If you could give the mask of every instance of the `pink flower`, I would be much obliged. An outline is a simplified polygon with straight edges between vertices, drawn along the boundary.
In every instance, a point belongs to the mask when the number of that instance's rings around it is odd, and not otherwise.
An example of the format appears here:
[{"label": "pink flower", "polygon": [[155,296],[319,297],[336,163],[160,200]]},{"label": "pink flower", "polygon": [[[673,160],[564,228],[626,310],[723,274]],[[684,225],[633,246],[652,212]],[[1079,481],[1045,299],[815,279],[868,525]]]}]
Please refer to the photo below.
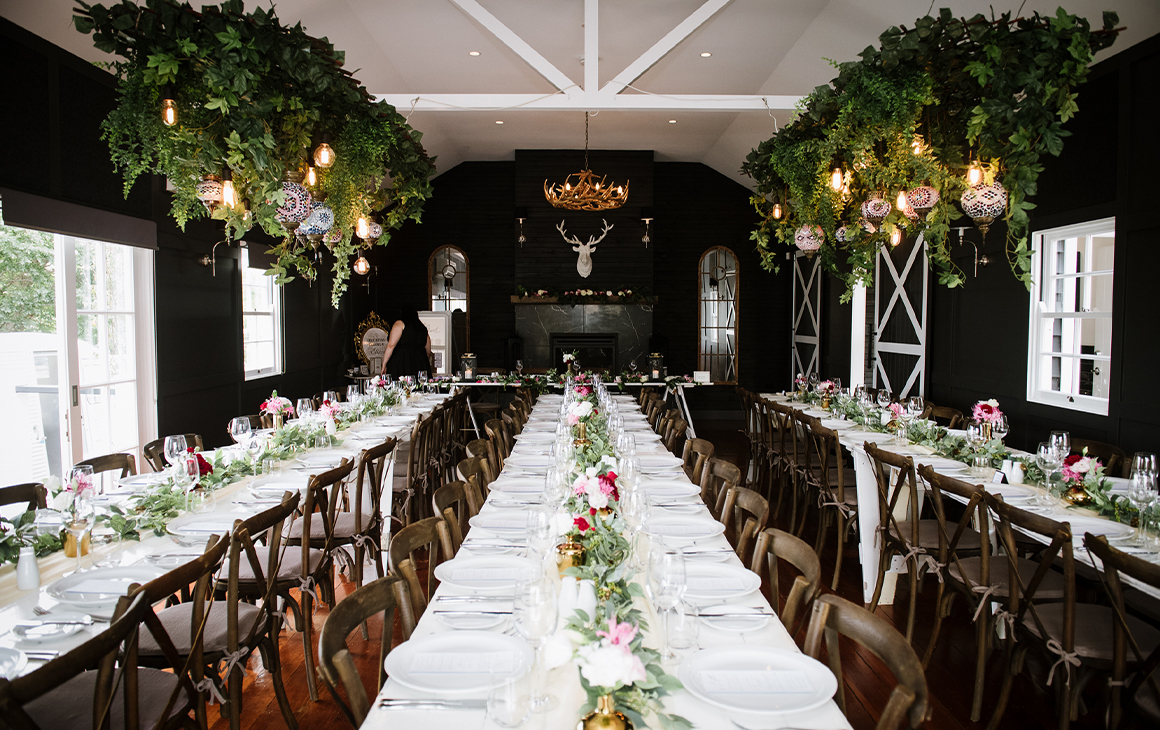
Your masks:
[{"label": "pink flower", "polygon": [[992,423],[996,423],[1003,414],[998,408],[998,402],[993,399],[986,401],[980,401],[973,406],[972,416],[975,420]]},{"label": "pink flower", "polygon": [[887,406],[895,418],[899,418],[903,415],[903,411],[902,406],[898,403],[891,403]]},{"label": "pink flower", "polygon": [[601,630],[596,632],[597,636],[608,639],[609,644],[614,645],[629,645],[638,633],[638,627],[628,622],[617,623],[615,618],[610,618],[608,622],[608,631]]},{"label": "pink flower", "polygon": [[574,426],[578,424],[580,419],[577,415],[573,414],[569,414],[567,418],[568,418],[568,422],[570,426]]}]

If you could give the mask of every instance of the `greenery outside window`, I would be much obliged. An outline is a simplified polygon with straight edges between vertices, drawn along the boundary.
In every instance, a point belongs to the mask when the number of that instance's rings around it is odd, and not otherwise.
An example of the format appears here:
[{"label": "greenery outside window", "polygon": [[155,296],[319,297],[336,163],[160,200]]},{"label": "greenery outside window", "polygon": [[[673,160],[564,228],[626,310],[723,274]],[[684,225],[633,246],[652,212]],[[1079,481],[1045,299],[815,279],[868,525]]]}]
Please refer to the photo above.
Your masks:
[{"label": "greenery outside window", "polygon": [[240,248],[240,265],[241,271],[242,293],[244,369],[246,380],[279,374],[283,371],[282,358],[282,339],[283,327],[281,305],[281,288],[275,285],[274,277],[265,275],[263,270],[249,267],[247,248]]},{"label": "greenery outside window", "polygon": [[1107,416],[1112,343],[1115,218],[1095,221],[1037,232],[1033,237],[1033,284],[1031,290],[1029,341],[1028,401]]}]

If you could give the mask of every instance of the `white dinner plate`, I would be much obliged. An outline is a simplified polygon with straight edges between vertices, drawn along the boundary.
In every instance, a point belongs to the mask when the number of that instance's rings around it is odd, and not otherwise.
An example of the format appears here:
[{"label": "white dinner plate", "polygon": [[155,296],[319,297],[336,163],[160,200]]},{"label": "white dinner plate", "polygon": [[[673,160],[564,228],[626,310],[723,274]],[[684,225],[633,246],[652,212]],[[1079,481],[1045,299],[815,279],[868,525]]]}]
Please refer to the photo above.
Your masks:
[{"label": "white dinner plate", "polygon": [[252,493],[263,498],[281,498],[284,492],[305,491],[309,483],[310,475],[299,472],[287,472],[260,477],[252,482],[249,488]]},{"label": "white dinner plate", "polygon": [[770,617],[765,609],[757,607],[720,605],[706,608],[701,612],[700,617],[705,624],[721,631],[741,633],[760,630],[768,624]]},{"label": "white dinner plate", "polygon": [[487,594],[512,594],[517,583],[535,578],[538,566],[536,562],[527,558],[509,555],[454,558],[435,567],[435,576],[441,583],[458,589]]},{"label": "white dinner plate", "polygon": [[690,542],[717,536],[724,532],[724,525],[712,518],[684,516],[665,516],[649,520],[648,533],[652,536],[677,542]]},{"label": "white dinner plate", "polygon": [[451,629],[459,631],[478,631],[496,627],[502,624],[509,617],[505,614],[495,614],[473,613],[469,609],[457,614],[453,609],[441,609],[433,611],[437,618]]},{"label": "white dinner plate", "polygon": [[[12,634],[24,642],[35,644],[53,642],[75,634],[86,627],[81,623],[70,624],[48,623],[38,624],[39,618],[12,627]],[[83,620],[88,614],[79,611],[63,610],[54,610],[48,619],[63,621],[76,620]]]},{"label": "white dinner plate", "polygon": [[384,440],[398,434],[398,429],[378,426],[373,426],[350,431],[350,437],[362,440]]},{"label": "white dinner plate", "polygon": [[681,458],[668,454],[638,454],[637,459],[642,469],[669,467],[677,467],[681,466],[682,462]]},{"label": "white dinner plate", "polygon": [[624,431],[629,432],[651,432],[652,430],[651,426],[646,422],[626,422],[624,425]]},{"label": "white dinner plate", "polygon": [[655,479],[651,480],[642,480],[641,488],[646,490],[651,502],[660,502],[691,497],[700,494],[700,487],[687,480],[670,479],[666,480]]},{"label": "white dinner plate", "polygon": [[537,494],[543,492],[545,485],[545,479],[538,477],[527,477],[501,476],[489,485],[490,490],[507,493],[528,494]]},{"label": "white dinner plate", "polygon": [[1073,541],[1076,545],[1082,545],[1084,534],[1089,533],[1098,536],[1105,536],[1109,539],[1120,538],[1130,535],[1134,532],[1133,528],[1127,525],[1102,518],[1073,515],[1059,515],[1052,518],[1061,521],[1070,522]]},{"label": "white dinner plate", "polygon": [[138,492],[155,485],[162,483],[168,479],[169,475],[164,472],[158,472],[156,473],[148,473],[119,478],[116,483],[118,488],[113,492],[117,493]]},{"label": "white dinner plate", "polygon": [[339,466],[342,459],[354,459],[355,452],[348,450],[331,449],[304,454],[298,456],[297,460],[308,467],[316,467],[333,468]]},{"label": "white dinner plate", "polygon": [[527,514],[519,512],[515,513],[507,511],[497,511],[497,512],[477,514],[469,519],[469,526],[493,532],[508,534],[515,533],[521,534],[527,531]]},{"label": "white dinner plate", "polygon": [[167,526],[167,531],[171,534],[186,537],[207,539],[212,533],[226,538],[232,532],[235,520],[244,520],[252,516],[253,512],[212,512],[199,514],[185,514],[171,521]]},{"label": "white dinner plate", "polygon": [[393,426],[397,427],[402,426],[406,426],[414,423],[415,419],[409,416],[383,416],[374,419],[374,424],[375,423],[387,426]]},{"label": "white dinner plate", "polygon": [[823,705],[832,698],[837,688],[837,679],[825,665],[799,652],[760,645],[714,647],[698,652],[682,662],[678,669],[678,677],[690,693],[708,703],[729,710],[764,715],[806,711]]},{"label": "white dinner plate", "polygon": [[723,603],[747,595],[760,588],[761,580],[757,574],[738,565],[693,562],[686,565],[687,585],[685,599],[691,603],[702,606]]},{"label": "white dinner plate", "polygon": [[163,574],[164,570],[153,566],[143,565],[132,565],[109,568],[98,568],[68,575],[57,580],[47,586],[46,591],[49,596],[63,603],[90,607],[113,605],[120,597],[125,595],[132,584],[145,584]]},{"label": "white dinner plate", "polygon": [[524,431],[514,437],[517,441],[522,441],[530,443],[541,443],[548,444],[552,443],[555,439],[554,433],[545,431],[543,432],[532,432]]},{"label": "white dinner plate", "polygon": [[1023,502],[1028,501],[1036,496],[1037,490],[1028,486],[1004,484],[986,484],[985,488],[987,492],[1003,497],[1004,501],[1009,502]]},{"label": "white dinner plate", "polygon": [[401,644],[389,653],[384,663],[385,669],[390,678],[411,689],[451,696],[462,696],[474,693],[483,695],[492,687],[512,677],[520,676],[530,669],[534,660],[534,652],[523,640],[502,634],[478,631],[457,631],[437,633],[414,638]]},{"label": "white dinner plate", "polygon": [[505,463],[524,468],[546,468],[554,464],[554,460],[546,454],[513,454],[505,459]]},{"label": "white dinner plate", "polygon": [[0,647],[0,676],[10,680],[17,678],[27,665],[28,659],[24,652],[19,650],[5,647]]}]

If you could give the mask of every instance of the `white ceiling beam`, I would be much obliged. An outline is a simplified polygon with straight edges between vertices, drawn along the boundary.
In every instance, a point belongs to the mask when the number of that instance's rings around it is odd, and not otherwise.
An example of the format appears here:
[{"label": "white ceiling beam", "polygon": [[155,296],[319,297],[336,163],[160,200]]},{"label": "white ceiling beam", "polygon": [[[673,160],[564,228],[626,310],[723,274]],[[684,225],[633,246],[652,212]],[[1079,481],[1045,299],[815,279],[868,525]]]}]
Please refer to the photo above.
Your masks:
[{"label": "white ceiling beam", "polygon": [[611,95],[601,92],[591,94],[576,90],[571,92],[547,95],[541,94],[383,94],[375,96],[378,100],[387,101],[406,116],[412,111],[512,111],[535,110],[546,111],[669,111],[740,112],[794,109],[802,97],[789,95],[675,95],[625,94]]},{"label": "white ceiling beam", "polygon": [[475,0],[450,0],[506,45],[556,88],[562,90],[575,86],[573,81],[493,15],[485,9]]},{"label": "white ceiling beam", "polygon": [[[693,32],[731,2],[731,0],[707,0],[704,4],[626,68],[604,87],[604,92],[619,93],[636,80]],[[591,3],[596,0],[586,0]]]},{"label": "white ceiling beam", "polygon": [[584,11],[584,90],[589,93],[597,92],[599,85],[599,0],[585,0]]}]

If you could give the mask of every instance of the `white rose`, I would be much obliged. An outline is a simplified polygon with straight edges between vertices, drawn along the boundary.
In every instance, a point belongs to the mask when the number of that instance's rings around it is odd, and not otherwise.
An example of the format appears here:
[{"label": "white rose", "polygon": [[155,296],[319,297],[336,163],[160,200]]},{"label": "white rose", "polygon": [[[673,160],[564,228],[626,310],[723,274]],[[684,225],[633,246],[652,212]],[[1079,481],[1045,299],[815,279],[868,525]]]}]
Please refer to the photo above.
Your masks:
[{"label": "white rose", "polygon": [[585,472],[585,476],[591,479],[596,478],[599,470],[597,466],[591,466],[586,468]]},{"label": "white rose", "polygon": [[999,406],[999,402],[995,399],[988,399],[987,404],[994,408],[996,408]]},{"label": "white rose", "polygon": [[591,415],[593,408],[591,402],[585,400],[572,405],[570,408],[570,414],[579,418],[583,418]]},{"label": "white rose", "polygon": [[574,519],[572,515],[566,512],[561,512],[554,515],[552,520],[556,536],[562,536],[567,534],[572,530]]},{"label": "white rose", "polygon": [[562,666],[572,660],[574,652],[573,643],[566,632],[560,631],[549,636],[543,648],[543,660],[545,668],[549,670]]},{"label": "white rose", "polygon": [[631,652],[627,646],[605,646],[601,644],[593,644],[580,649],[580,670],[583,677],[593,686],[615,688],[645,679],[645,672],[639,660]]},{"label": "white rose", "polygon": [[882,425],[886,425],[892,420],[893,416],[892,412],[888,410],[883,410],[880,421]]},{"label": "white rose", "polygon": [[606,508],[608,505],[608,497],[602,493],[598,487],[592,490],[591,483],[587,492],[589,505],[593,508],[600,510]]},{"label": "white rose", "polygon": [[51,509],[58,511],[66,511],[71,507],[73,500],[73,493],[69,491],[62,491],[54,496],[51,503]]}]

